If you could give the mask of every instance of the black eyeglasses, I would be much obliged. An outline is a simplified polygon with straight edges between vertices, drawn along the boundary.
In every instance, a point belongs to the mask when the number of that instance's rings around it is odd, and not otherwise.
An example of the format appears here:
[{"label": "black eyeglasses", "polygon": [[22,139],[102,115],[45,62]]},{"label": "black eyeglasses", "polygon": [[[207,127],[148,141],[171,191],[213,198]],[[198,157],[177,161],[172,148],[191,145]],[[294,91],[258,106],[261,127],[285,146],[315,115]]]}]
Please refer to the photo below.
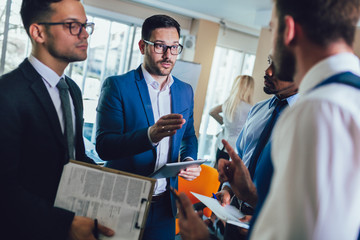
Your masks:
[{"label": "black eyeglasses", "polygon": [[91,22],[87,23],[73,22],[40,22],[39,25],[62,25],[66,26],[69,30],[71,35],[78,36],[81,34],[83,27],[90,36],[93,33],[95,24]]},{"label": "black eyeglasses", "polygon": [[181,53],[183,49],[183,46],[181,44],[168,46],[168,45],[163,44],[154,42],[146,41],[148,40],[142,40],[146,43],[154,46],[154,51],[159,54],[163,54],[167,52],[168,49],[170,49],[170,53],[173,55],[177,55]]}]

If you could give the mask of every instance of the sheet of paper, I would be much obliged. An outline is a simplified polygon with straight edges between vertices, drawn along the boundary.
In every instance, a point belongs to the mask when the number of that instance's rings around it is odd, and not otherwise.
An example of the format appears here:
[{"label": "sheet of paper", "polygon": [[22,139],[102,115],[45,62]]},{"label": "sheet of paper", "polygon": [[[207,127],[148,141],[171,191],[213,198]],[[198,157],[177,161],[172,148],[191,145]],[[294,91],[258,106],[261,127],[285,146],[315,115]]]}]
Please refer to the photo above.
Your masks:
[{"label": "sheet of paper", "polygon": [[192,192],[191,193],[203,203],[210,209],[212,210],[217,217],[227,222],[227,223],[235,225],[248,229],[248,224],[240,221],[239,219],[245,216],[236,208],[234,206],[228,205],[224,207],[218,202],[218,200],[199,194]]},{"label": "sheet of paper", "polygon": [[228,220],[227,223],[230,224],[246,229],[249,229],[249,223],[247,222],[236,221]]},{"label": "sheet of paper", "polygon": [[69,162],[64,168],[62,176],[55,201],[55,206],[75,212],[75,215],[93,218],[97,218],[99,223],[104,225],[114,230],[116,234],[111,239],[101,235],[100,239],[104,239],[119,240],[138,239],[141,231],[139,227],[143,222],[144,215],[150,191],[152,192],[151,182],[139,178],[108,172]]}]

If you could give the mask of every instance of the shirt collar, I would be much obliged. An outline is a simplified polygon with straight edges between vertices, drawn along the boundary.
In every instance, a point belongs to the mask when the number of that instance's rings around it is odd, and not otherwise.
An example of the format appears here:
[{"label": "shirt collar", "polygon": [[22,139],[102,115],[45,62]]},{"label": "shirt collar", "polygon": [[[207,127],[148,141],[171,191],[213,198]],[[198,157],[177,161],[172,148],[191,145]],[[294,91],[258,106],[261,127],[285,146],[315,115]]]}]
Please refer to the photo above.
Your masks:
[{"label": "shirt collar", "polygon": [[[291,108],[292,106],[296,101],[299,96],[299,93],[297,93],[287,98],[282,100],[283,101],[287,101],[288,104]],[[269,104],[269,109],[273,107],[276,103],[276,102],[280,100],[275,94],[270,101]]]},{"label": "shirt collar", "polygon": [[336,74],[348,71],[360,76],[360,63],[358,57],[351,53],[341,53],[329,57],[319,62],[312,67],[305,75],[303,79],[300,84],[299,91],[301,95],[307,92],[312,89],[320,83],[330,77]]},{"label": "shirt collar", "polygon": [[29,61],[35,69],[48,84],[52,87],[56,87],[57,84],[61,78],[64,78],[65,80],[65,74],[60,75],[62,76],[57,75],[57,73],[47,66],[41,62],[36,58],[32,55],[31,54],[28,58]]},{"label": "shirt collar", "polygon": [[[154,88],[154,89],[159,90],[160,86],[160,85],[151,75],[144,67],[142,63],[141,66],[141,67],[146,83]],[[168,88],[170,88],[174,81],[172,76],[173,75],[169,74],[166,86],[162,89],[164,90]]]}]

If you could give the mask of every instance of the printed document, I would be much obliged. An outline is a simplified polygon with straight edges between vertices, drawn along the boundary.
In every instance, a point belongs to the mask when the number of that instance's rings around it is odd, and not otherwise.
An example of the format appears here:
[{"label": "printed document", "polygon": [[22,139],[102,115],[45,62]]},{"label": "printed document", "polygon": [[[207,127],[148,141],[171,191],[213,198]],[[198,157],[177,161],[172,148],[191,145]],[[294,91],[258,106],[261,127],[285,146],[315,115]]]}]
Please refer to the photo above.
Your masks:
[{"label": "printed document", "polygon": [[64,168],[60,182],[55,202],[56,207],[63,208],[74,212],[78,216],[85,216],[93,219],[97,218],[99,223],[108,227],[115,231],[115,235],[111,238],[100,235],[100,239],[123,240],[135,240],[140,239],[146,219],[149,203],[149,198],[151,198],[156,180],[140,176],[114,170],[99,166],[82,163],[75,161],[70,161]]}]

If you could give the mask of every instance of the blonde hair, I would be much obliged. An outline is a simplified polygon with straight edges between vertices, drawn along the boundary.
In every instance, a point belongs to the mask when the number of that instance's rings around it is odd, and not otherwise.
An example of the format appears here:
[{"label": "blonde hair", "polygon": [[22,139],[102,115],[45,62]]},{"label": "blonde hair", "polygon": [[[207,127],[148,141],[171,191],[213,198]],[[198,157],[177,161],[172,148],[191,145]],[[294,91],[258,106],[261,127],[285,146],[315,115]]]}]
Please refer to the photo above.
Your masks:
[{"label": "blonde hair", "polygon": [[251,104],[253,99],[254,87],[254,81],[253,77],[246,75],[240,75],[235,78],[235,79],[232,86],[230,94],[226,101],[224,102],[223,106],[224,116],[232,122],[236,108],[241,101]]}]

